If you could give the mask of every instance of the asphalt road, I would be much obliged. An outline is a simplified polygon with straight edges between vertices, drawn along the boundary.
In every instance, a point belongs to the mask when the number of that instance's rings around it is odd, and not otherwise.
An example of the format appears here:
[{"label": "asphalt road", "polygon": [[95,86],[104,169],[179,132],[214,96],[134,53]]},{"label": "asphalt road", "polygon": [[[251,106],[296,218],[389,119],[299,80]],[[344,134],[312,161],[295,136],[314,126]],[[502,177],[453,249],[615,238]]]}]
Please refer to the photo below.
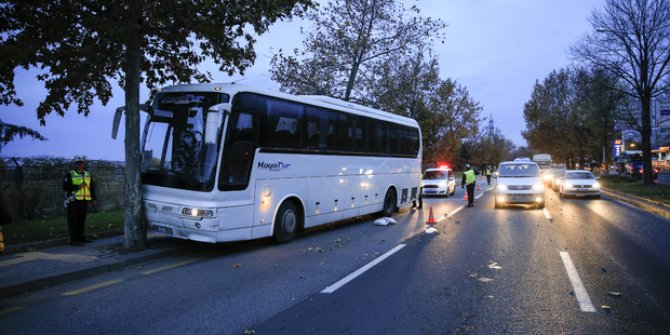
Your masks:
[{"label": "asphalt road", "polygon": [[[0,328],[11,334],[157,334],[195,333],[202,334],[610,334],[666,334],[670,326],[670,289],[667,284],[670,273],[670,221],[609,199],[560,199],[550,191],[545,211],[521,207],[494,210],[490,192],[479,198],[474,208],[463,208],[462,190],[458,188],[456,197],[424,199],[424,212],[404,212],[393,217],[400,223],[381,228],[365,220],[325,227],[285,245],[274,245],[269,240],[213,245],[194,243],[190,253],[1,301]],[[436,234],[423,233],[431,205],[438,224]],[[340,282],[355,273],[350,281]]]}]

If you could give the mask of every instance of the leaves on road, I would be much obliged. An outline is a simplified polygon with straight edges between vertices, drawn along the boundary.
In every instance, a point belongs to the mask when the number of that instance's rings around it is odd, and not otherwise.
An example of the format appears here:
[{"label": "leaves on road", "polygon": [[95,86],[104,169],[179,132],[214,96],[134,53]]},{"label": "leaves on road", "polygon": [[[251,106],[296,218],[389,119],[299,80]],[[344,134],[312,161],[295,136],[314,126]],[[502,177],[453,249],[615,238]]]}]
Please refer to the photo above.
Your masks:
[{"label": "leaves on road", "polygon": [[499,263],[495,262],[491,262],[488,266],[488,268],[494,270],[499,270],[503,268],[497,264]]},{"label": "leaves on road", "polygon": [[614,291],[610,291],[609,293],[608,291],[608,296],[614,297],[617,298],[621,298],[623,296],[621,292]]},{"label": "leaves on road", "polygon": [[322,249],[319,247],[308,247],[307,249],[303,249],[302,251],[303,253],[308,252],[312,252],[323,253],[323,249]]}]

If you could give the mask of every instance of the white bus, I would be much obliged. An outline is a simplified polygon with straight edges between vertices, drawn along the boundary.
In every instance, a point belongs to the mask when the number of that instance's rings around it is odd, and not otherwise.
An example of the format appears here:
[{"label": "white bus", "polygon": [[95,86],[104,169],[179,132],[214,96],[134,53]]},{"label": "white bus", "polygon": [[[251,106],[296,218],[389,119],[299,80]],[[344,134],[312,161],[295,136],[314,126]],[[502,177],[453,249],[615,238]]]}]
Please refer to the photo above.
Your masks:
[{"label": "white bus", "polygon": [[420,129],[416,120],[323,96],[297,96],[263,91],[237,84],[185,84],[165,88],[156,94],[149,106],[144,107],[148,115],[142,137],[142,181],[144,189],[143,203],[149,230],[180,238],[212,243],[272,237],[279,243],[287,243],[306,228],[372,213],[389,216],[395,211],[408,206],[418,197],[421,169],[422,142]]}]

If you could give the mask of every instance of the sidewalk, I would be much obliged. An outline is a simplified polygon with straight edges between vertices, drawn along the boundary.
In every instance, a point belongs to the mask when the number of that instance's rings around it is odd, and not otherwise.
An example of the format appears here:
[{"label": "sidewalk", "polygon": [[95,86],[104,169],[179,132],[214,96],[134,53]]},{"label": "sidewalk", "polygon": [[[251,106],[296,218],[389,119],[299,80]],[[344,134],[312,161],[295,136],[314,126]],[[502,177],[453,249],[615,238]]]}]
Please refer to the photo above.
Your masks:
[{"label": "sidewalk", "polygon": [[[19,252],[12,254],[0,255],[0,299],[37,290],[62,283],[82,279],[103,273],[117,270],[152,260],[177,254],[187,245],[183,240],[155,235],[150,235],[147,242],[147,249],[139,252],[126,252],[123,248],[123,236],[114,236],[100,239],[80,247],[74,247],[67,244],[63,245],[51,246],[47,244],[45,248],[33,251]],[[645,210],[670,219],[670,210],[667,206],[634,196],[604,189],[603,194],[608,197],[627,202]]]},{"label": "sidewalk", "polygon": [[149,236],[147,243],[147,249],[139,252],[126,252],[123,248],[123,236],[115,236],[97,240],[80,247],[75,247],[68,244],[50,247],[38,250],[5,255],[0,255],[0,299],[40,289],[62,283],[76,280],[115,270],[178,253],[182,245],[181,240],[158,236]]}]

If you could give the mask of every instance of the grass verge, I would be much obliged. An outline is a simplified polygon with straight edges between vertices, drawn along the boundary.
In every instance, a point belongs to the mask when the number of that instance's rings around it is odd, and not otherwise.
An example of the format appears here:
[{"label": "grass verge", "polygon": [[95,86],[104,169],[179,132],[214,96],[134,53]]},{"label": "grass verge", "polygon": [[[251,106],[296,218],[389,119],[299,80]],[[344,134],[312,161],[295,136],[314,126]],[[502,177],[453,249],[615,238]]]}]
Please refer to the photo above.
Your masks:
[{"label": "grass verge", "polygon": [[[66,216],[60,217],[16,221],[2,226],[2,230],[4,237],[4,243],[7,246],[65,238],[69,238]],[[93,236],[95,238],[97,234],[123,230],[123,210],[116,210],[116,211],[88,213],[86,222],[85,233],[89,237]]]},{"label": "grass verge", "polygon": [[638,196],[666,204],[666,205],[670,205],[670,186],[658,184],[654,186],[649,186],[643,185],[641,180],[637,180],[626,176],[602,176],[599,181],[600,181],[603,187],[617,191]]}]

